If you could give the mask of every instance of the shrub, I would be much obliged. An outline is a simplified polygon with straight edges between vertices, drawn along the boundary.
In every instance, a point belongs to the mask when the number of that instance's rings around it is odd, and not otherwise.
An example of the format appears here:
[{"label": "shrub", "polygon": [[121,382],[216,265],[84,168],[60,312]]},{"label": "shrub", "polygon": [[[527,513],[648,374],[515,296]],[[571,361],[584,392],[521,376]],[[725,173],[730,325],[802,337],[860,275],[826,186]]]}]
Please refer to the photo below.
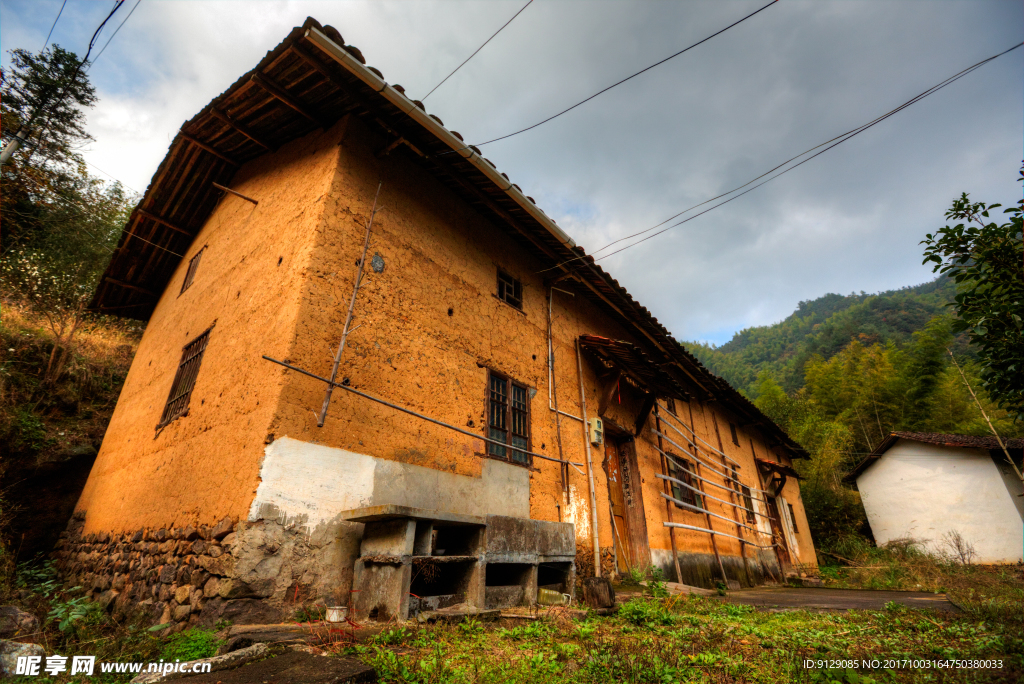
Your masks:
[{"label": "shrub", "polygon": [[170,636],[160,657],[168,661],[174,660],[191,661],[210,657],[216,654],[221,645],[225,642],[217,637],[215,631],[198,628],[192,628]]},{"label": "shrub", "polygon": [[656,625],[669,626],[677,623],[677,617],[669,611],[663,602],[659,601],[643,599],[634,599],[621,606],[618,615],[635,626],[648,627]]}]

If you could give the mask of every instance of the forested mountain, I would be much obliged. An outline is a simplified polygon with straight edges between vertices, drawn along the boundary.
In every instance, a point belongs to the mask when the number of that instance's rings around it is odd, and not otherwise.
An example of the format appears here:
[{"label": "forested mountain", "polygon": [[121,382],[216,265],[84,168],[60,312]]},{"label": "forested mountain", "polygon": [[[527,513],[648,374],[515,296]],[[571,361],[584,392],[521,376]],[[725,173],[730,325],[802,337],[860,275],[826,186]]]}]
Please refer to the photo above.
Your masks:
[{"label": "forested mountain", "polygon": [[[816,354],[828,361],[854,339],[865,345],[895,343],[899,348],[910,341],[914,332],[921,331],[933,317],[950,312],[945,304],[953,299],[956,288],[950,279],[941,277],[928,283],[875,294],[853,293],[845,296],[831,293],[810,301],[801,301],[792,315],[778,323],[744,329],[736,333],[732,340],[719,347],[693,342],[684,344],[704,365],[752,397],[758,396],[758,375],[766,371],[790,394],[804,385],[804,370],[808,360]],[[955,353],[967,353],[965,341],[958,339],[954,345]]]}]

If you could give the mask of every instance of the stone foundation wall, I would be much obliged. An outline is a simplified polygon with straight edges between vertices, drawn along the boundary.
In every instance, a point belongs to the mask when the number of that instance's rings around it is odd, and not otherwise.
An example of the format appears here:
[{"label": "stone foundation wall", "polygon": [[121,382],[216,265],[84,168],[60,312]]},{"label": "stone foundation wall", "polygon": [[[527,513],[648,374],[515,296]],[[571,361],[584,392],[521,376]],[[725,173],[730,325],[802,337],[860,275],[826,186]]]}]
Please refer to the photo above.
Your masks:
[{"label": "stone foundation wall", "polygon": [[271,521],[235,522],[226,518],[215,526],[145,529],[123,534],[96,533],[81,535],[85,514],[77,511],[53,552],[63,580],[71,586],[83,586],[89,596],[120,617],[141,609],[151,614],[154,624],[169,624],[175,632],[191,625],[212,625],[223,619],[242,624],[278,622],[290,618],[301,605],[347,603],[361,525],[339,525],[334,535],[315,541],[304,534]]}]

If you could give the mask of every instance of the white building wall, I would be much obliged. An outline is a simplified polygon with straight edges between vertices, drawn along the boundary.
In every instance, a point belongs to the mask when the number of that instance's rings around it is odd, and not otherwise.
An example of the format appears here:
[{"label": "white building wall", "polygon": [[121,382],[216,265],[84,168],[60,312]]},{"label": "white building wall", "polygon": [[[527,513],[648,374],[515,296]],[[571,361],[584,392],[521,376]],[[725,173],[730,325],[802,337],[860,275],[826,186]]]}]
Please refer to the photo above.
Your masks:
[{"label": "white building wall", "polygon": [[933,550],[941,550],[943,534],[955,529],[976,548],[975,563],[1014,563],[1024,558],[1024,524],[999,471],[987,450],[945,447],[901,439],[856,479],[876,543],[881,545],[892,539],[909,536],[923,541]]}]

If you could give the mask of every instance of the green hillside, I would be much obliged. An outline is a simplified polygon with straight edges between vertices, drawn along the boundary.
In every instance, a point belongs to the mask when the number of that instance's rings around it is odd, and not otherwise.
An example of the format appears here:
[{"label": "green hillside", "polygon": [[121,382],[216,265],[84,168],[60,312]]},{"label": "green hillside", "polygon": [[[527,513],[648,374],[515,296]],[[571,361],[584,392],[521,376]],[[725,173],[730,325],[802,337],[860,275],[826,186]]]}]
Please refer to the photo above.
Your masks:
[{"label": "green hillside", "polygon": [[[732,340],[719,347],[693,342],[684,344],[704,365],[752,397],[757,397],[757,377],[762,372],[767,370],[787,392],[792,393],[804,385],[804,366],[813,355],[819,354],[827,361],[855,339],[865,345],[892,342],[901,347],[910,341],[914,332],[922,330],[934,316],[950,312],[945,304],[953,299],[956,287],[951,280],[941,277],[928,283],[875,294],[855,293],[845,296],[831,293],[810,301],[802,301],[791,315],[779,323],[745,329],[736,333]],[[963,341],[957,340],[958,352],[965,352]]]}]

